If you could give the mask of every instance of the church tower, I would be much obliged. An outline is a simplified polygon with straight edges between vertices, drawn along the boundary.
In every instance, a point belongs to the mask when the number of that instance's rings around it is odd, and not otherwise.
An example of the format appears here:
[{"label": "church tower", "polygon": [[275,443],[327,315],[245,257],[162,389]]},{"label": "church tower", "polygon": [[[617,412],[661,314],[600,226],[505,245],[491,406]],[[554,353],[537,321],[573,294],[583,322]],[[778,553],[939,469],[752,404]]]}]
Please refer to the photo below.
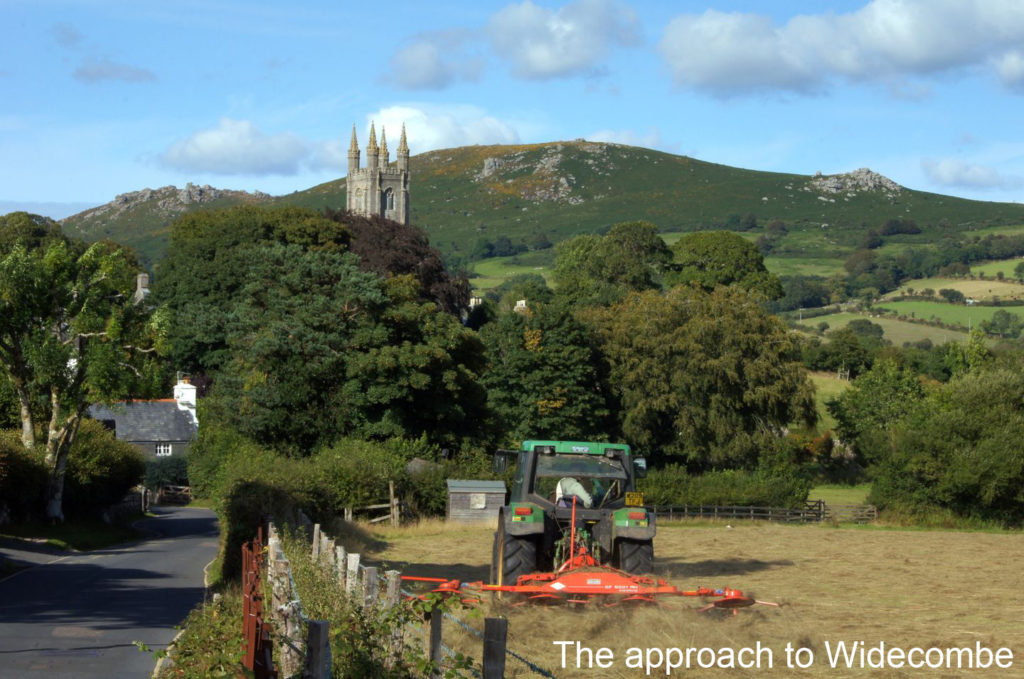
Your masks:
[{"label": "church tower", "polygon": [[377,145],[375,127],[372,122],[366,152],[366,167],[360,167],[360,152],[354,125],[348,154],[347,201],[346,207],[349,211],[364,216],[380,216],[404,224],[409,224],[409,152],[404,124],[394,166],[390,161],[385,130],[381,130],[381,146]]}]

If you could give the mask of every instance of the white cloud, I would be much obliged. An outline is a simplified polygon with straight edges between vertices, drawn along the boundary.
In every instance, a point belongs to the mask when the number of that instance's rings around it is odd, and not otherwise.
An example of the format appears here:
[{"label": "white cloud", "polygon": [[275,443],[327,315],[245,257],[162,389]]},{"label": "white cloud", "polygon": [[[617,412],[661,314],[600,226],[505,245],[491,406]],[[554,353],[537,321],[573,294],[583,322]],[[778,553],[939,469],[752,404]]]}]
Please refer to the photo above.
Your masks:
[{"label": "white cloud", "polygon": [[133,83],[156,81],[156,75],[150,70],[125,64],[117,63],[105,58],[100,59],[89,58],[74,71],[73,75],[76,79],[90,84],[105,80],[118,80]]},{"label": "white cloud", "polygon": [[385,77],[386,81],[392,82],[405,89],[442,89],[459,80],[477,81],[482,68],[482,60],[469,54],[463,47],[468,36],[464,31],[447,31],[443,32],[420,36],[397,51],[392,57],[389,71]]},{"label": "white cloud", "polygon": [[530,79],[543,79],[589,73],[598,69],[603,58],[614,45],[629,46],[639,44],[639,24],[635,13],[628,7],[614,0],[579,0],[556,11],[541,7],[528,0],[518,4],[509,5],[498,11],[489,21],[487,31],[491,46],[498,55],[512,62],[514,75]]},{"label": "white cloud", "polygon": [[720,97],[773,89],[807,94],[825,88],[833,78],[890,81],[965,68],[977,68],[993,61],[1005,81],[1015,79],[1014,55],[1016,48],[1024,39],[1024,4],[1016,0],[872,0],[857,11],[844,14],[797,15],[779,27],[766,15],[709,11],[701,15],[680,15],[667,25],[658,48],[669,67],[677,85],[710,91]]},{"label": "white cloud", "polygon": [[999,56],[994,60],[996,70],[1004,84],[1010,87],[1024,91],[1024,51],[1020,50],[1011,50]]},{"label": "white cloud", "polygon": [[929,179],[936,184],[943,187],[954,187],[980,189],[1001,189],[1016,188],[1024,185],[1024,180],[1018,177],[1004,175],[994,168],[967,162],[963,160],[954,158],[944,158],[942,159],[926,159],[922,161],[922,168]]},{"label": "white cloud", "polygon": [[405,123],[411,153],[416,154],[431,150],[478,144],[513,144],[519,142],[519,134],[512,124],[490,115],[482,108],[471,105],[443,105],[417,104],[385,107],[367,116],[366,128],[359,133],[360,143],[364,146],[370,122],[375,122],[378,136],[383,128],[388,131],[389,147],[393,153],[396,148],[401,128]]},{"label": "white cloud", "polygon": [[271,174],[288,175],[298,173],[310,153],[309,145],[292,133],[269,135],[260,131],[251,121],[222,118],[216,128],[196,132],[186,139],[175,142],[162,155],[160,159],[163,165],[178,170],[231,175],[248,174],[258,175]]}]

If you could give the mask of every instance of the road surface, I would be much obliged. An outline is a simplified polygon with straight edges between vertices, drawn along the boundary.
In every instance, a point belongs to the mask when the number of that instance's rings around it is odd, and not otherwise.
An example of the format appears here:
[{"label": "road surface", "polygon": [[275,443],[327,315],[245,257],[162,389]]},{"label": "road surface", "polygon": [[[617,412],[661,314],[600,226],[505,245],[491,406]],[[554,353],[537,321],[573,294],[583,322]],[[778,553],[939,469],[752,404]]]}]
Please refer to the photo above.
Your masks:
[{"label": "road surface", "polygon": [[182,507],[158,507],[153,510],[157,517],[144,520],[138,524],[152,535],[142,541],[106,549],[74,554],[20,553],[0,545],[0,555],[36,564],[0,581],[0,679],[31,677],[64,678],[147,678],[157,663],[152,652],[142,652],[134,642],[140,641],[152,651],[164,649],[179,632],[175,628],[204,596],[204,568],[216,555],[219,540],[216,516],[211,510]]}]

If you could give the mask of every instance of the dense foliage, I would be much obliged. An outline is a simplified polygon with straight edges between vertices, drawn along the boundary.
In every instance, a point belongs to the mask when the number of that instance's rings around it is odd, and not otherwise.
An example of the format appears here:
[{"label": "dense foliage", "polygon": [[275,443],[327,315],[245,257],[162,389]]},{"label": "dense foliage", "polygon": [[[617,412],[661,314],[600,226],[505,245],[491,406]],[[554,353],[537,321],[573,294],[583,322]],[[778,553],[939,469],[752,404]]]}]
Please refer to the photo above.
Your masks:
[{"label": "dense foliage", "polygon": [[932,394],[912,405],[908,414],[892,428],[890,447],[882,455],[870,500],[885,508],[895,508],[920,513],[937,510],[949,511],[958,516],[1018,524],[1024,519],[1024,459],[1019,450],[1024,431],[1024,381],[1018,367],[969,372],[936,389]]},{"label": "dense foliage", "polygon": [[603,439],[614,428],[608,383],[596,342],[586,326],[577,320],[568,306],[563,303],[535,303],[524,313],[507,313],[483,328],[482,334],[491,363],[483,378],[492,409],[502,420],[503,428],[511,438],[521,441],[532,437],[568,440]]},{"label": "dense foliage", "polygon": [[0,376],[17,398],[23,445],[31,450],[41,443],[49,475],[45,512],[51,520],[62,520],[64,483],[69,459],[85,409],[92,403],[107,401],[140,391],[140,385],[147,382],[146,374],[161,372],[148,355],[160,329],[150,322],[148,308],[132,300],[138,267],[132,254],[106,241],[90,245],[62,237],[49,221],[16,212],[0,221]]},{"label": "dense foliage", "polygon": [[720,287],[709,293],[680,285],[663,294],[652,291],[630,295],[617,305],[592,310],[587,316],[598,332],[603,352],[611,366],[610,380],[620,403],[622,431],[628,440],[658,459],[681,458],[694,470],[756,466],[759,450],[786,425],[796,420],[814,422],[813,390],[799,361],[799,346],[784,324],[763,310],[757,296],[735,287]]}]

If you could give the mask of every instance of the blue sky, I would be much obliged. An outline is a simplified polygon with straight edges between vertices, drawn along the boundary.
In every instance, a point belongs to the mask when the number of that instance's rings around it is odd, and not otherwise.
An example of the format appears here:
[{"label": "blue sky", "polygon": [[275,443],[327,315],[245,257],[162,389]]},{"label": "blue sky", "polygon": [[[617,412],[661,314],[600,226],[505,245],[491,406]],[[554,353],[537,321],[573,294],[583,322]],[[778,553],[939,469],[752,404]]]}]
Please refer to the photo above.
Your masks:
[{"label": "blue sky", "polygon": [[0,0],[5,36],[0,51],[0,213],[24,208],[58,217],[113,199],[119,193],[188,182],[281,195],[343,176],[353,123],[364,147],[370,122],[386,128],[392,151],[404,122],[412,153],[467,144],[524,143],[584,138],[639,145],[745,168],[800,173],[839,173],[867,166],[911,188],[986,200],[1020,201],[1024,194],[1024,3],[1019,0],[884,0],[833,2],[543,0],[356,3],[345,0],[287,2],[219,0],[160,2],[144,0]]}]

